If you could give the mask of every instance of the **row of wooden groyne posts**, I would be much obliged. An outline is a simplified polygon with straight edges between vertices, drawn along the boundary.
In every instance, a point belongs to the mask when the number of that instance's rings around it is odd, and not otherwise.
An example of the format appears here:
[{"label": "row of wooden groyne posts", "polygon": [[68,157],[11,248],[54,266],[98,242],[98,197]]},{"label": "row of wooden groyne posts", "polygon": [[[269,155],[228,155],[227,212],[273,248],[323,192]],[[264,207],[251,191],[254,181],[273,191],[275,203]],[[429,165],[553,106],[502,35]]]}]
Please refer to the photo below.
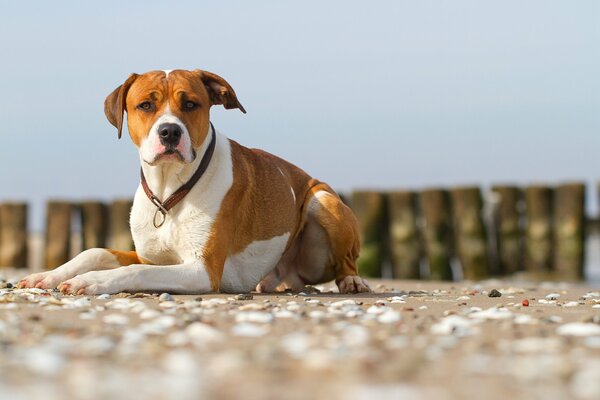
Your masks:
[{"label": "row of wooden groyne posts", "polygon": [[[361,255],[358,263],[361,274],[370,277],[391,277],[401,279],[426,279],[447,280],[464,278],[475,280],[520,273],[534,279],[580,280],[584,278],[584,252],[586,229],[596,227],[596,220],[587,220],[585,216],[585,185],[581,183],[565,183],[560,185],[494,186],[484,192],[478,187],[439,188],[416,191],[356,191],[342,198],[353,210],[358,220],[361,233]],[[72,254],[73,235],[78,236],[81,249],[109,246],[121,250],[132,250],[133,244],[128,223],[132,200],[117,200],[108,204],[97,201],[72,202],[64,201],[48,201],[46,208],[46,225],[43,263],[46,268],[53,268],[66,262]],[[0,203],[0,266],[24,267],[28,265],[27,203]]]}]

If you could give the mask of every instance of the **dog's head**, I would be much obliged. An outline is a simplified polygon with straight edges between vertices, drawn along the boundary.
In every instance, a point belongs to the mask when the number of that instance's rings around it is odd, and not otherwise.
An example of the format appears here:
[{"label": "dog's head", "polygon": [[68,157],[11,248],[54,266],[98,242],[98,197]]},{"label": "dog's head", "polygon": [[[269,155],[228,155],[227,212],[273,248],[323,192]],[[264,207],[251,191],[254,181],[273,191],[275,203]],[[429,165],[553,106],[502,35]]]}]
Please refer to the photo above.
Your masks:
[{"label": "dog's head", "polygon": [[124,83],[115,89],[105,100],[105,114],[110,123],[118,129],[118,136],[121,137],[124,114],[127,110],[127,123],[130,136],[140,152],[142,160],[151,165],[167,162],[177,162],[190,163],[196,158],[196,149],[201,147],[209,133],[209,112],[211,106],[221,104],[227,109],[237,108],[246,112],[239,102],[233,89],[223,78],[210,72],[199,70],[189,71],[183,70],[154,71],[139,75],[131,74]]}]

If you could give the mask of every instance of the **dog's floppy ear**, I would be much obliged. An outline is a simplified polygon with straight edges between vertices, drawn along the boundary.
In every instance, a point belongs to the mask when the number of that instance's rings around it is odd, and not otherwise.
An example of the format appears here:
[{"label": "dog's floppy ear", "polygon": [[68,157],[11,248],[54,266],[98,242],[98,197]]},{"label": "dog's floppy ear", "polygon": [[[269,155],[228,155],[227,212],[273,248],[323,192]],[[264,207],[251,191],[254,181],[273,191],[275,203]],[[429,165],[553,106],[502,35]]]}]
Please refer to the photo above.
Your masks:
[{"label": "dog's floppy ear", "polygon": [[196,70],[205,86],[208,92],[213,105],[222,104],[227,109],[239,108],[244,114],[246,111],[239,101],[233,89],[225,79],[211,72],[200,70]]},{"label": "dog's floppy ear", "polygon": [[107,97],[104,104],[104,108],[105,114],[109,122],[118,129],[118,138],[120,139],[122,135],[122,129],[124,113],[126,109],[126,97],[129,89],[138,76],[136,73],[132,73],[123,84],[118,87],[111,93]]}]

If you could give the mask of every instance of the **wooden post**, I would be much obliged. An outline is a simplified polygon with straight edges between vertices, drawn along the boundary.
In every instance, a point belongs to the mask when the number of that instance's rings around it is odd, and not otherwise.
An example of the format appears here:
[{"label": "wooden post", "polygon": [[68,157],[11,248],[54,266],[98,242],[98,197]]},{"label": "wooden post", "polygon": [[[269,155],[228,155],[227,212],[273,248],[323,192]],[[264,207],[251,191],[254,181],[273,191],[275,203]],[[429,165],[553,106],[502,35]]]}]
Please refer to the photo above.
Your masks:
[{"label": "wooden post", "polygon": [[381,277],[385,254],[385,241],[386,219],[385,198],[382,193],[370,191],[355,191],[352,196],[351,204],[353,211],[357,218],[361,235],[361,248],[360,255],[358,259],[358,266],[360,274],[369,277]]},{"label": "wooden post", "polygon": [[482,221],[482,213],[483,203],[480,189],[477,187],[460,187],[451,190],[451,194],[456,248],[459,259],[462,266],[464,279],[477,280],[487,278],[490,274],[486,235],[485,228]]},{"label": "wooden post", "polygon": [[5,203],[0,206],[0,266],[10,266],[20,268],[27,268],[27,257],[28,249],[27,242],[28,238],[27,231],[27,214],[28,208],[26,203]]},{"label": "wooden post", "polygon": [[65,263],[69,260],[70,252],[71,226],[71,219],[72,207],[70,203],[61,201],[49,201],[47,205],[46,245],[45,246],[45,265],[47,269],[52,269]]},{"label": "wooden post", "polygon": [[389,228],[390,241],[392,264],[392,277],[396,279],[418,279],[420,274],[420,265],[421,249],[416,214],[417,195],[413,192],[407,191],[396,191],[388,194]]},{"label": "wooden post", "polygon": [[419,203],[423,218],[422,225],[425,251],[429,266],[430,274],[430,279],[439,280],[452,280],[452,271],[450,261],[452,250],[451,209],[447,190],[432,189],[421,191],[419,198]]},{"label": "wooden post", "polygon": [[520,211],[523,198],[522,192],[518,187],[512,186],[493,186],[492,191],[497,197],[497,206],[495,212],[495,230],[497,239],[498,251],[498,258],[501,274],[512,274],[523,269],[523,232],[521,222],[521,215]]},{"label": "wooden post", "polygon": [[126,251],[134,250],[134,244],[131,234],[129,222],[131,209],[133,202],[132,200],[124,199],[120,200],[117,200],[112,203],[110,209],[110,245],[112,249]]},{"label": "wooden post", "polygon": [[82,250],[93,248],[105,248],[108,229],[108,213],[107,206],[101,202],[87,201],[80,204],[81,212],[82,236]]},{"label": "wooden post", "polygon": [[553,207],[553,191],[550,187],[544,186],[537,185],[526,187],[525,192],[527,221],[526,234],[526,253],[525,268],[529,272],[539,275],[539,273],[546,274],[552,270],[552,251],[553,229],[552,221]]},{"label": "wooden post", "polygon": [[581,183],[560,184],[555,190],[554,213],[554,243],[555,247],[554,260],[554,270],[558,279],[575,281],[583,279],[584,273],[584,251],[585,239],[584,235],[585,227],[585,184]]}]

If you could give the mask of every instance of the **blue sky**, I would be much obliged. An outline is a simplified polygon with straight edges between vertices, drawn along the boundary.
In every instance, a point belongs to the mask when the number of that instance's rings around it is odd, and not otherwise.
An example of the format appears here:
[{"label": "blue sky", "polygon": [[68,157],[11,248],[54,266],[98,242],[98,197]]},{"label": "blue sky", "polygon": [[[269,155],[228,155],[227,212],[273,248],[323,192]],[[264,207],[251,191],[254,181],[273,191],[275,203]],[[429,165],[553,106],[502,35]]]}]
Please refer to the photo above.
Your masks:
[{"label": "blue sky", "polygon": [[510,1],[494,2],[458,1],[326,1],[281,2],[243,1],[199,2],[195,1],[13,2],[3,4],[0,19],[0,105],[2,152],[0,160],[0,199],[26,199],[34,204],[33,226],[40,226],[45,198],[106,199],[132,196],[139,181],[137,152],[127,136],[118,142],[115,129],[103,118],[103,99],[132,72],[177,68],[201,68],[220,74],[231,83],[249,114],[214,108],[211,119],[219,130],[246,146],[262,148],[286,158],[339,189],[364,188],[419,188],[435,185],[548,182],[576,179],[594,183],[600,179],[600,1]]}]

